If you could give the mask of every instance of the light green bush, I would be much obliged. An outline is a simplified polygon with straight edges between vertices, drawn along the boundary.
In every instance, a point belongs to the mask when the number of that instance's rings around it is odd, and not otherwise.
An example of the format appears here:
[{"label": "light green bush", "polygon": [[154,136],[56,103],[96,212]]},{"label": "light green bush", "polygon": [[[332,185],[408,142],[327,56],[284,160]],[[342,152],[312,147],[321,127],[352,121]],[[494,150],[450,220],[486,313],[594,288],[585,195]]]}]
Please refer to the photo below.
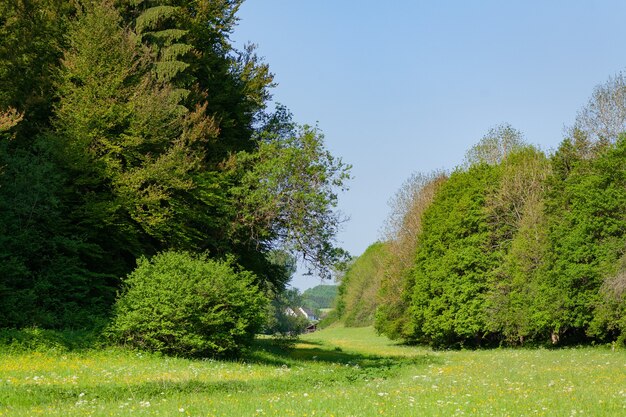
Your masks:
[{"label": "light green bush", "polygon": [[150,259],[140,258],[137,268],[124,280],[124,289],[115,306],[113,321],[109,329],[109,334],[116,342],[142,349],[180,356],[219,356],[236,354],[253,339],[255,333],[264,321],[267,299],[254,283],[254,275],[246,271],[237,271],[230,262],[217,261],[183,252],[164,252]]}]

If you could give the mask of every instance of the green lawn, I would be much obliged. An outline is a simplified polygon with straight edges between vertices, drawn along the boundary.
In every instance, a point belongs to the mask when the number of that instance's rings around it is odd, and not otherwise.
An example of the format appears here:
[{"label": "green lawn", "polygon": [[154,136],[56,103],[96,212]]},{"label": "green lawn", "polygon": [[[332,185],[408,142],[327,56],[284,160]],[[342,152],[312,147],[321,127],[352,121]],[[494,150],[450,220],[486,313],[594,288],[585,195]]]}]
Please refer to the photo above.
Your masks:
[{"label": "green lawn", "polygon": [[0,416],[220,416],[448,416],[461,415],[496,416],[626,416],[626,353],[605,348],[585,348],[554,350],[496,350],[437,352],[422,348],[397,346],[385,338],[377,337],[371,328],[351,329],[336,327],[301,337],[302,341],[289,351],[280,351],[268,340],[259,340],[258,345],[242,362],[185,360],[113,349],[95,351],[32,353],[3,353],[0,357]]}]

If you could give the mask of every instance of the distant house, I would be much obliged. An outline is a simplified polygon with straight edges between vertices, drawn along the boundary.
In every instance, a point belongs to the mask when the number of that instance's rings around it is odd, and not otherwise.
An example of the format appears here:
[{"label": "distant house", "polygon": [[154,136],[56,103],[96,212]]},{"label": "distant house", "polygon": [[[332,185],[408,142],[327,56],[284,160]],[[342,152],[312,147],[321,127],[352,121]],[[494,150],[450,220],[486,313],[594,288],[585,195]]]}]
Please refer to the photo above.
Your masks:
[{"label": "distant house", "polygon": [[294,317],[302,317],[306,318],[310,322],[317,322],[319,319],[312,310],[304,307],[287,307],[285,310],[285,314]]},{"label": "distant house", "polygon": [[312,310],[309,309],[305,307],[299,307],[298,309],[302,315],[306,317],[309,321],[318,321],[319,319]]}]

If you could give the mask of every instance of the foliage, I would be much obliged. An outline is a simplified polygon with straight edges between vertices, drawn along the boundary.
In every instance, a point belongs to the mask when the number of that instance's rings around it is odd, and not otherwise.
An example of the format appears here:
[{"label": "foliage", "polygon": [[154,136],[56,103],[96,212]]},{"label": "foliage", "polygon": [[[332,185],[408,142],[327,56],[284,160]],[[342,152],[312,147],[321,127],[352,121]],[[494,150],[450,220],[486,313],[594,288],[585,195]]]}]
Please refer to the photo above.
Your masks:
[{"label": "foliage", "polygon": [[423,214],[422,223],[422,232],[418,243],[410,314],[412,331],[408,336],[412,339],[427,342],[437,346],[450,346],[459,343],[477,343],[483,335],[485,327],[484,296],[488,288],[488,274],[499,261],[499,257],[489,246],[489,225],[485,206],[487,196],[499,182],[499,170],[493,166],[483,164],[472,166],[466,171],[456,170],[439,189],[433,201]]},{"label": "foliage", "polygon": [[501,179],[498,187],[488,198],[486,206],[491,232],[491,246],[502,255],[502,262],[490,274],[491,280],[486,300],[487,310],[487,329],[502,336],[507,343],[524,343],[538,332],[538,322],[537,301],[541,296],[537,280],[545,265],[547,253],[547,235],[544,205],[547,182],[551,167],[548,160],[543,153],[532,147],[526,147],[513,152],[503,161]]},{"label": "foliage", "polygon": [[302,305],[314,311],[321,309],[333,308],[336,296],[337,298],[338,289],[338,285],[318,285],[304,291],[302,294]]},{"label": "foliage", "polygon": [[[334,156],[324,147],[323,136],[318,130],[304,126],[283,136],[269,132],[262,136],[257,153],[241,152],[236,157],[234,175],[241,175],[241,185],[231,190],[237,202],[237,224],[248,232],[249,239],[265,246],[274,244],[291,253],[299,255],[304,264],[323,278],[330,278],[333,266],[344,258],[345,253],[333,243],[342,220],[335,210],[338,199],[337,190],[344,190],[350,167]],[[236,172],[242,168],[246,170],[241,174]]]},{"label": "foliage", "polygon": [[487,134],[475,145],[468,150],[465,157],[466,164],[469,165],[484,163],[496,165],[502,162],[508,154],[518,149],[524,145],[523,137],[520,131],[516,130],[510,124],[501,124],[489,130]]},{"label": "foliage", "polygon": [[[236,23],[240,0],[208,1],[176,0],[17,0],[0,4],[0,251],[0,326],[57,328],[89,326],[108,313],[122,277],[130,272],[138,258],[169,250],[209,253],[216,259],[231,258],[251,272],[264,291],[280,291],[288,280],[287,266],[271,259],[274,250],[284,246],[291,255],[300,250],[313,269],[326,273],[343,252],[334,243],[339,218],[335,213],[337,194],[347,178],[343,164],[324,149],[321,133],[314,129],[302,130],[303,137],[272,137],[295,129],[295,124],[283,120],[288,113],[282,106],[274,115],[266,111],[274,77],[251,45],[236,50],[229,38]],[[312,175],[304,194],[292,193],[305,206],[271,205],[276,188],[265,193],[257,187],[280,179],[304,181]],[[272,217],[255,216],[259,209]],[[280,174],[270,168],[283,166]],[[269,199],[258,203],[261,194]]]},{"label": "foliage", "polygon": [[337,312],[338,317],[349,327],[359,327],[372,325],[378,303],[377,297],[388,254],[388,244],[377,242],[368,247],[365,252],[352,263],[342,278],[338,289]]},{"label": "foliage", "polygon": [[124,288],[117,301],[113,320],[109,332],[115,342],[146,350],[182,356],[208,356],[236,354],[253,339],[255,333],[263,323],[267,299],[254,284],[254,276],[247,271],[235,271],[235,266],[227,262],[210,260],[205,256],[195,256],[181,252],[164,252],[150,259],[140,258],[137,268],[124,280]]},{"label": "foliage", "polygon": [[13,329],[0,329],[0,348],[3,352],[17,354],[39,352],[49,354],[55,354],[87,350],[104,347],[105,343],[101,334],[102,327],[97,326],[87,330],[65,330],[61,331],[36,328],[24,328],[19,330]]},{"label": "foliage", "polygon": [[62,80],[59,86],[62,97],[57,106],[56,124],[60,143],[58,158],[73,179],[67,188],[76,207],[70,215],[84,225],[90,240],[122,259],[133,259],[141,254],[168,247],[190,248],[193,241],[188,226],[190,207],[198,203],[193,194],[197,185],[193,177],[199,173],[204,152],[203,148],[216,132],[213,122],[200,114],[203,109],[189,112],[172,100],[169,89],[152,80],[133,34],[119,27],[120,16],[110,3],[91,3],[73,24],[70,31],[71,43],[63,62]]},{"label": "foliage", "polygon": [[588,331],[592,334],[614,339],[622,345],[626,344],[626,255],[622,255],[615,275],[607,277],[604,281],[600,289],[600,299],[594,312],[594,318]]},{"label": "foliage", "polygon": [[618,139],[619,135],[626,131],[626,79],[624,74],[620,72],[614,76],[609,78],[606,82],[595,87],[591,97],[586,105],[578,113],[574,125],[568,129],[571,137],[577,132],[584,134],[591,143],[613,143]]},{"label": "foliage", "polygon": [[404,183],[390,203],[391,213],[385,224],[385,234],[389,255],[386,260],[378,294],[379,303],[376,313],[375,328],[381,333],[393,339],[403,338],[410,322],[409,307],[413,284],[412,273],[419,236],[422,230],[422,217],[424,212],[430,205],[438,189],[446,180],[446,175],[440,172],[434,172],[430,174],[414,174]]},{"label": "foliage", "polygon": [[594,159],[570,160],[568,170],[564,171],[563,157],[569,150],[570,142],[566,140],[553,157],[555,174],[551,182],[551,187],[546,204],[549,217],[549,248],[551,255],[542,290],[554,297],[543,306],[543,313],[549,319],[548,330],[559,336],[580,337],[587,329],[594,316],[594,308],[600,303],[599,292],[604,280],[617,275],[617,266],[626,246],[626,221],[624,214],[626,207],[626,140],[621,138]]},{"label": "foliage", "polygon": [[28,121],[19,128],[22,140],[30,142],[36,133],[48,127],[54,90],[54,79],[66,40],[64,36],[72,8],[68,0],[17,0],[0,2],[0,112],[12,107],[23,113]]},{"label": "foliage", "polygon": [[269,306],[268,319],[262,333],[283,337],[295,337],[303,332],[310,323],[307,318],[299,314],[295,315],[291,314],[289,310],[293,311],[302,305],[302,297],[298,289],[287,289],[275,296]]},{"label": "foliage", "polygon": [[[304,316],[290,314],[289,310],[294,310],[303,305],[303,297],[298,288],[274,288],[272,292],[271,301],[268,305],[267,319],[263,329],[264,334],[274,335],[285,338],[285,340],[294,338],[305,330],[310,322]],[[288,282],[292,277],[296,270],[296,266],[295,259],[286,252],[277,250],[270,253],[273,263],[283,265],[286,272],[284,278],[275,280],[277,282]]]},{"label": "foliage", "polygon": [[92,272],[87,267],[83,259],[98,257],[98,249],[85,242],[76,233],[75,227],[68,218],[64,205],[60,198],[63,194],[63,178],[55,168],[53,159],[41,139],[36,142],[38,152],[21,149],[18,137],[12,141],[0,140],[0,227],[0,327],[19,327],[42,326],[48,328],[68,328],[75,329],[90,326],[105,314],[114,297],[114,292],[110,286],[114,277]]}]

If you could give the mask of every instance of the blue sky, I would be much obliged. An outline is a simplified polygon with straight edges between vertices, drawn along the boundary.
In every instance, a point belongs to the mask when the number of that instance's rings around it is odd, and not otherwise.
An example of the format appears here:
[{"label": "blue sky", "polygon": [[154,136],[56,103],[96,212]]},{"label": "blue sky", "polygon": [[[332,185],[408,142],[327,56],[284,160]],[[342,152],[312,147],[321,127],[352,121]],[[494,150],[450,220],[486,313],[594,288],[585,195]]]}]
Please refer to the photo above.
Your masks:
[{"label": "blue sky", "polygon": [[[624,20],[626,1],[443,1],[295,0],[247,0],[239,11],[240,22],[232,37],[236,44],[251,42],[258,45],[258,52],[270,66],[278,85],[273,92],[274,101],[287,105],[299,123],[318,124],[325,135],[327,148],[353,166],[350,190],[341,196],[340,210],[350,217],[339,237],[340,243],[355,256],[379,238],[379,231],[389,211],[388,201],[411,173],[453,168],[462,162],[465,151],[474,144],[492,127],[505,122],[522,131],[527,141],[546,150],[554,149],[563,138],[564,126],[572,124],[578,110],[587,103],[594,87],[626,67]],[[319,278],[297,276],[292,285],[304,289],[319,284]]]}]

